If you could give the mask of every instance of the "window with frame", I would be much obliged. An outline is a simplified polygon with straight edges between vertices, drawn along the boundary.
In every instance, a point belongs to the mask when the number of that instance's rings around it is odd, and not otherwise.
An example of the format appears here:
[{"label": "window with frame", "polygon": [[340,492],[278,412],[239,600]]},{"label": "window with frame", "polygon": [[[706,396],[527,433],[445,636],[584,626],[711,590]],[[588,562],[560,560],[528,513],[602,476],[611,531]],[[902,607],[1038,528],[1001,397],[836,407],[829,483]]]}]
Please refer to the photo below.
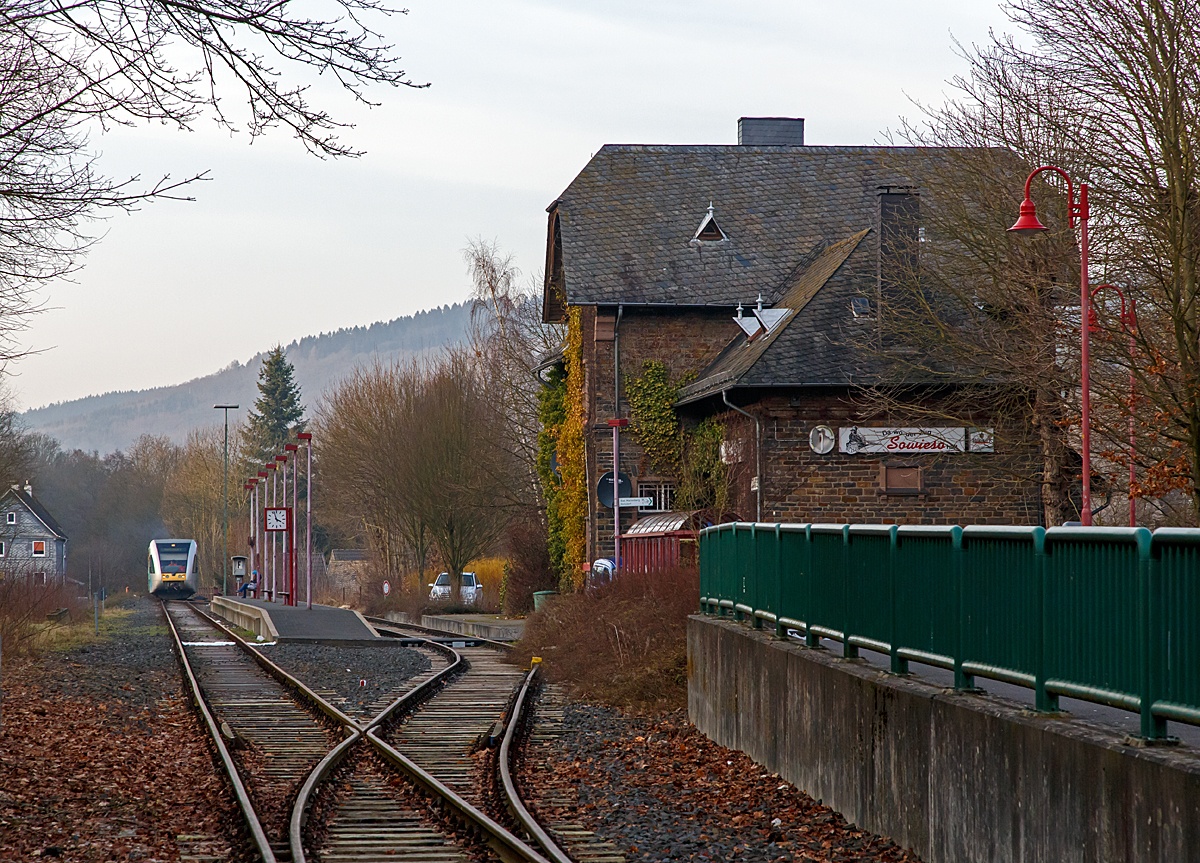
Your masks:
[{"label": "window with frame", "polygon": [[2,540],[0,540],[0,558],[5,557],[5,542]]},{"label": "window with frame", "polygon": [[16,524],[16,512],[7,512],[7,524],[12,525]]},{"label": "window with frame", "polygon": [[46,557],[46,541],[32,541],[32,557]]},{"label": "window with frame", "polygon": [[915,495],[925,493],[922,468],[918,463],[904,462],[882,462],[880,468],[880,490],[881,494],[900,495]]},{"label": "window with frame", "polygon": [[638,482],[638,497],[650,497],[653,502],[649,507],[640,507],[640,512],[645,513],[666,512],[673,511],[675,487],[673,482],[667,481]]}]

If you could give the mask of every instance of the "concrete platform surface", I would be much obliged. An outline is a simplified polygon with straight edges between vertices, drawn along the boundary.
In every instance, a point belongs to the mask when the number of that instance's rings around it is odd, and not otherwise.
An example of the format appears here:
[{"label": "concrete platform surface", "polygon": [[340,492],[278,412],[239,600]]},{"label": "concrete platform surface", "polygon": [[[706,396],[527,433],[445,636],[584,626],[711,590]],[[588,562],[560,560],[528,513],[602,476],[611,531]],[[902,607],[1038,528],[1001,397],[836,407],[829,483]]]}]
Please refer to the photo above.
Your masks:
[{"label": "concrete platform surface", "polygon": [[[456,614],[454,615],[423,615],[417,625],[451,634],[471,636],[496,641],[510,642],[519,641],[523,635],[525,619],[504,618],[498,615],[480,614]],[[384,615],[385,619],[400,624],[414,623],[408,614],[403,612],[389,612]]]},{"label": "concrete platform surface", "polygon": [[342,643],[349,641],[373,643],[385,642],[358,612],[353,610],[314,604],[310,610],[304,605],[290,606],[261,600],[226,597],[227,602],[254,608],[269,617],[272,628],[276,631],[280,642],[307,643],[337,642]]},{"label": "concrete platform surface", "polygon": [[429,628],[498,641],[519,641],[523,635],[525,620],[502,618],[494,615],[476,614],[458,614],[454,615],[422,615],[421,625]]}]

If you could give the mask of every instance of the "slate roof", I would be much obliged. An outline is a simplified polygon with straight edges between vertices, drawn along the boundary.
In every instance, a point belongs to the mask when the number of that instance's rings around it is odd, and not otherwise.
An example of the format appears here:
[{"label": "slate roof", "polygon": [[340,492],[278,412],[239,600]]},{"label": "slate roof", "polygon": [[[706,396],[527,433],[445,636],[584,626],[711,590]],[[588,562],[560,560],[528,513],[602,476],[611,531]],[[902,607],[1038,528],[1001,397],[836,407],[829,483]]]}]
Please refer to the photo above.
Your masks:
[{"label": "slate roof", "polygon": [[[912,187],[936,151],[921,148],[847,147],[607,145],[601,149],[551,207],[551,237],[555,218],[559,219],[563,289],[567,305],[655,304],[732,306],[752,301],[761,291],[765,305],[775,304],[813,252],[877,224],[878,194],[883,187]],[[726,241],[692,241],[710,205]],[[548,266],[548,281],[556,268]]]},{"label": "slate roof", "polygon": [[0,498],[1,502],[5,496],[12,495],[21,503],[58,539],[67,540],[68,538],[64,530],[37,499],[18,487],[10,487],[5,495]]},{"label": "slate roof", "polygon": [[838,324],[849,317],[849,296],[857,293],[854,279],[849,280],[850,291],[830,291],[834,296],[822,296],[820,292],[842,267],[871,231],[866,229],[821,250],[788,284],[777,305],[789,311],[773,329],[751,340],[731,322],[731,331],[738,334],[695,381],[682,389],[677,404],[686,404],[734,387],[849,383],[848,354],[853,350]]}]

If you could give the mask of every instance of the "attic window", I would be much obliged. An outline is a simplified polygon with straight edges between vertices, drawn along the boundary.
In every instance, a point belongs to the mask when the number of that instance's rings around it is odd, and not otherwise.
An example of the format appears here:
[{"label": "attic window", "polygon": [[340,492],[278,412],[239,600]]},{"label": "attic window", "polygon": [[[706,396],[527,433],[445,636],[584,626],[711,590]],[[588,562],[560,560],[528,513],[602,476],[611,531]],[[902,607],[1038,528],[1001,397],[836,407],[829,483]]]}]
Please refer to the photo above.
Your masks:
[{"label": "attic window", "polygon": [[854,319],[870,319],[872,316],[870,299],[866,297],[853,297],[850,301],[850,306]]},{"label": "attic window", "polygon": [[7,512],[7,523],[11,525],[16,523],[16,512]]},{"label": "attic window", "polygon": [[727,240],[728,238],[718,224],[714,216],[714,208],[710,200],[707,212],[693,238],[693,241],[716,242]]}]

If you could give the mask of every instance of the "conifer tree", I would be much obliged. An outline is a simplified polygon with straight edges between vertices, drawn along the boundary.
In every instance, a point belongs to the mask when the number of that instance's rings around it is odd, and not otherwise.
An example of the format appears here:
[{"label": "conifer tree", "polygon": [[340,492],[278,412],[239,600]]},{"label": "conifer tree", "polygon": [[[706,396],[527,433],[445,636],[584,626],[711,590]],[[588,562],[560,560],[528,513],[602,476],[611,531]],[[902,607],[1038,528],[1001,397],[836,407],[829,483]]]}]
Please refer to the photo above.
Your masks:
[{"label": "conifer tree", "polygon": [[283,347],[276,345],[264,359],[257,384],[260,394],[242,430],[243,445],[250,460],[260,464],[281,453],[285,444],[292,441],[294,434],[304,430],[303,408],[299,386],[294,382],[294,367],[286,358]]}]

